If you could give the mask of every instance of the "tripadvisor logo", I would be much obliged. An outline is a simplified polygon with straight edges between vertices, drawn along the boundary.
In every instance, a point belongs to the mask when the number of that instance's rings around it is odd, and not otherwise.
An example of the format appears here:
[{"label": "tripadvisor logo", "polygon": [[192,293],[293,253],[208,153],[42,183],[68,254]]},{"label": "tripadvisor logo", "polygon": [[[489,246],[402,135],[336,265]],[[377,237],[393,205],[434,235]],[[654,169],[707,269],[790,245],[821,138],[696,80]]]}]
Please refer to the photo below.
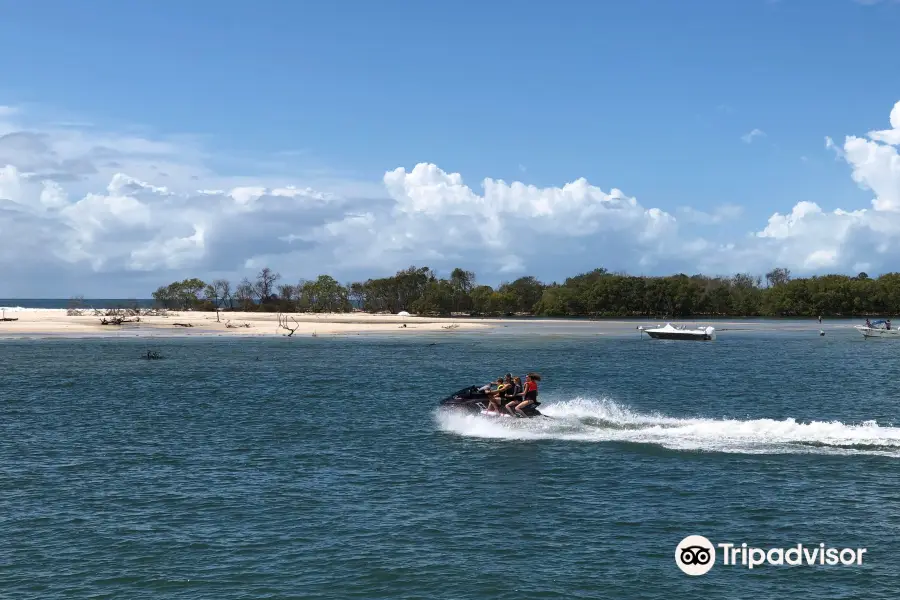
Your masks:
[{"label": "tripadvisor logo", "polygon": [[677,546],[675,552],[675,563],[685,573],[692,576],[704,575],[716,564],[716,548],[720,549],[722,564],[728,566],[743,566],[750,569],[763,565],[788,566],[815,565],[834,566],[840,564],[845,566],[862,564],[863,555],[868,551],[864,548],[841,548],[828,547],[823,543],[811,547],[800,544],[787,548],[773,548],[767,549],[751,547],[746,544],[720,543],[715,545],[703,536],[692,535],[683,539]]},{"label": "tripadvisor logo", "polygon": [[675,555],[675,561],[679,568],[685,573],[689,575],[696,576],[705,574],[712,568],[715,563],[715,550],[712,543],[705,536],[692,535],[683,539],[676,548]]}]

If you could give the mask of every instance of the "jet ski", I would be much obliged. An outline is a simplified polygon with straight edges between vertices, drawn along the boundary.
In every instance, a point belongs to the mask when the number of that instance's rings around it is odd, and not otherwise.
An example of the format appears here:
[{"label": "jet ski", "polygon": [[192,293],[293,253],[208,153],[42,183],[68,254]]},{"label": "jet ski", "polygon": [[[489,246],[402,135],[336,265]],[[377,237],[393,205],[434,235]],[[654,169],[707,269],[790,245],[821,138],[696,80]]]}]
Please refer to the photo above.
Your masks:
[{"label": "jet ski", "polygon": [[[462,389],[441,400],[440,406],[448,409],[461,410],[470,414],[484,414],[489,404],[489,400],[486,393],[481,390],[481,386],[473,386]],[[524,407],[522,410],[526,417],[545,416],[536,408],[541,402],[537,402]],[[511,416],[504,408],[499,416]]]}]

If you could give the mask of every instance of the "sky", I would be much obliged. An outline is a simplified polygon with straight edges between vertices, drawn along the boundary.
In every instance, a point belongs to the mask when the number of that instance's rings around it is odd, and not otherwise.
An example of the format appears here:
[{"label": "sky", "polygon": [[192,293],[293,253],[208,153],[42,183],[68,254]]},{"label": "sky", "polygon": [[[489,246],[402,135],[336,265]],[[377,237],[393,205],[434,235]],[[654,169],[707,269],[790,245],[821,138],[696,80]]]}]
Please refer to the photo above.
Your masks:
[{"label": "sky", "polygon": [[894,271],[900,257],[900,7],[897,0],[711,0],[537,3],[461,0],[447,5],[412,1],[122,1],[0,0],[0,297],[146,297],[159,286],[186,277],[241,279],[269,265],[291,283],[327,272],[343,282],[385,276],[412,265],[429,266],[444,276],[457,266],[473,270],[479,282],[494,285],[525,275],[555,281],[598,267],[641,275],[763,273],[784,266],[797,275]]}]

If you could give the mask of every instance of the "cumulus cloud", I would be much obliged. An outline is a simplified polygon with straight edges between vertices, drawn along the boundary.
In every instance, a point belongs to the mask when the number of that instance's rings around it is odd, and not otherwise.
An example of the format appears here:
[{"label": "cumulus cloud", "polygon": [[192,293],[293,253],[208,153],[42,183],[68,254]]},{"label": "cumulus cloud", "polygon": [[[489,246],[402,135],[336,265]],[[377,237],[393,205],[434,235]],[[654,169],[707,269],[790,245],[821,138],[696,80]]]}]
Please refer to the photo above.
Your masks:
[{"label": "cumulus cloud", "polygon": [[823,211],[814,201],[801,201],[787,214],[776,213],[769,218],[768,225],[753,236],[764,244],[760,247],[774,263],[788,266],[799,272],[844,272],[871,269],[880,271],[893,270],[900,255],[900,158],[897,147],[900,143],[900,102],[896,102],[890,114],[891,129],[870,132],[867,137],[847,136],[841,148],[830,138],[826,138],[826,147],[834,150],[837,157],[850,165],[852,178],[862,189],[873,192],[870,209]]},{"label": "cumulus cloud", "polygon": [[[165,187],[152,185],[121,173],[114,175],[104,190],[71,199],[59,183],[51,180],[35,181],[22,176],[16,167],[10,165],[0,170],[0,223],[1,245],[20,263],[32,263],[35,268],[49,260],[93,271],[120,272],[174,269],[236,269],[257,249],[273,247],[279,234],[288,232],[292,221],[302,214],[312,218],[320,208],[342,202],[328,194],[309,189],[236,187],[229,191],[209,191],[193,194],[174,193]],[[48,235],[41,242],[43,251],[32,254],[13,254],[16,247],[35,239],[35,229]],[[29,227],[14,226],[12,221],[32,223]]]},{"label": "cumulus cloud", "polygon": [[759,129],[755,128],[743,136],[741,139],[748,144],[752,143],[755,138],[760,137],[765,137],[765,132]]},{"label": "cumulus cloud", "polygon": [[893,145],[900,145],[900,102],[897,102],[891,111],[889,121],[892,129],[877,131],[873,131],[868,134],[871,139]]},{"label": "cumulus cloud", "polygon": [[[845,210],[824,211],[811,199],[804,199],[790,210],[773,214],[766,223],[748,223],[742,207],[728,203],[706,210],[683,206],[672,212],[646,204],[616,188],[605,190],[582,178],[560,186],[543,187],[488,178],[474,184],[429,162],[387,170],[381,182],[339,182],[334,185],[307,185],[270,173],[247,176],[224,175],[208,167],[206,151],[191,138],[159,139],[98,131],[88,126],[23,126],[21,111],[0,109],[0,266],[8,276],[0,281],[0,296],[66,296],[72,294],[145,296],[159,284],[184,276],[240,278],[268,265],[292,279],[328,272],[342,279],[384,275],[416,263],[445,271],[459,265],[476,271],[483,281],[494,282],[527,273],[553,280],[599,266],[636,273],[705,272],[711,273],[762,272],[781,265],[800,273],[890,270],[900,256],[900,101],[890,113],[890,128],[826,143],[850,169],[850,177],[872,194],[871,207],[848,205]],[[723,225],[733,231],[741,222],[746,235],[724,240],[718,232]]]},{"label": "cumulus cloud", "polygon": [[308,238],[334,250],[329,262],[335,265],[374,268],[380,265],[400,266],[415,258],[471,265],[510,274],[526,271],[556,276],[599,265],[637,272],[696,271],[731,273],[738,271],[763,272],[778,264],[805,275],[827,271],[888,270],[899,257],[900,159],[897,154],[900,113],[900,101],[890,115],[891,129],[874,131],[865,138],[849,135],[841,147],[829,142],[840,158],[851,166],[851,176],[862,188],[874,192],[870,209],[853,207],[825,212],[812,200],[803,200],[785,214],[774,213],[766,225],[734,240],[720,239],[713,227],[742,218],[743,208],[729,203],[708,212],[682,206],[674,215],[657,208],[648,208],[616,188],[606,192],[581,179],[560,187],[539,188],[521,183],[485,179],[477,191],[465,184],[460,174],[446,172],[431,164],[419,164],[410,171],[400,168],[387,172],[383,181],[394,203],[389,212],[358,213],[318,229]]},{"label": "cumulus cloud", "polygon": [[597,266],[616,254],[616,260],[637,270],[668,262],[668,256],[682,248],[675,216],[657,208],[647,208],[617,189],[606,192],[580,179],[560,187],[539,188],[518,182],[484,179],[479,192],[466,185],[459,173],[447,173],[434,164],[420,163],[409,171],[401,167],[386,173],[383,181],[393,203],[389,211],[348,215],[345,219],[319,228],[308,238],[333,249],[331,261],[345,268],[376,268],[382,265],[403,266],[415,257],[439,261],[445,265],[460,264],[510,275],[527,271],[547,274]]},{"label": "cumulus cloud", "polygon": [[[75,293],[146,295],[167,278],[199,272],[237,276],[256,255],[285,255],[304,247],[301,242],[284,239],[302,222],[311,227],[340,218],[356,205],[368,204],[370,195],[384,196],[383,185],[319,178],[326,190],[290,184],[290,177],[275,175],[223,175],[206,166],[207,153],[191,138],[154,138],[99,130],[88,124],[28,124],[23,111],[6,109],[0,112],[0,273],[0,296],[64,295]],[[297,271],[296,266],[284,264],[285,270]],[[259,162],[263,169],[277,164]]]}]

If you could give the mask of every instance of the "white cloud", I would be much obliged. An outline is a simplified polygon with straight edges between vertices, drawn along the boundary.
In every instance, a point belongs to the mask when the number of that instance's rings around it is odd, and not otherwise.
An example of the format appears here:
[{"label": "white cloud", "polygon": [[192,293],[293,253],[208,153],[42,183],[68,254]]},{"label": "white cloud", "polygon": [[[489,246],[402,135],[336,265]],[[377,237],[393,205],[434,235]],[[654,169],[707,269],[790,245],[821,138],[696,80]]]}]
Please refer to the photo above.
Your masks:
[{"label": "white cloud", "polygon": [[765,132],[759,129],[755,128],[746,134],[741,137],[742,141],[748,144],[752,143],[755,138],[760,137],[764,137],[766,136]]},{"label": "white cloud", "polygon": [[[17,262],[31,262],[35,267],[49,260],[76,268],[115,273],[138,270],[236,268],[248,253],[280,243],[267,240],[289,230],[293,219],[306,214],[314,217],[317,209],[334,204],[333,212],[342,202],[324,193],[285,188],[235,188],[228,192],[181,194],[120,174],[114,175],[104,191],[87,194],[71,201],[60,184],[53,181],[28,180],[12,165],[0,170],[0,246],[12,254]],[[14,248],[24,240],[32,237],[32,231],[14,226],[14,222],[25,218],[53,227],[52,239],[45,239],[45,249],[37,254],[14,256]]]},{"label": "white cloud", "polygon": [[900,100],[893,107],[890,116],[891,129],[871,132],[868,139],[852,136],[846,138],[843,149],[843,157],[853,168],[852,177],[862,188],[872,191],[875,195],[872,204],[875,209],[881,211],[900,211],[900,158],[897,148],[900,143]]},{"label": "white cloud", "polygon": [[448,266],[455,262],[486,270],[514,273],[524,271],[527,267],[549,272],[551,266],[568,263],[568,270],[602,262],[614,253],[636,268],[663,260],[668,250],[674,250],[678,242],[678,228],[674,216],[656,208],[646,208],[617,189],[606,192],[581,179],[560,187],[541,188],[485,178],[480,194],[465,184],[460,174],[445,172],[434,164],[420,163],[410,171],[398,168],[385,174],[384,183],[393,202],[391,210],[349,216],[341,221],[318,228],[308,239],[332,249],[331,263],[346,269],[372,269],[402,267],[414,260],[430,256]]},{"label": "white cloud", "polygon": [[887,144],[896,145],[900,144],[900,100],[894,106],[890,114],[889,121],[892,129],[871,132],[867,135],[873,140],[883,142]]},{"label": "white cloud", "polygon": [[[292,279],[328,272],[340,278],[381,276],[416,263],[445,271],[457,266],[468,267],[489,283],[527,273],[552,280],[599,266],[636,273],[765,271],[783,265],[799,273],[866,270],[874,273],[895,268],[900,252],[900,102],[890,114],[891,129],[872,131],[864,137],[848,136],[841,146],[826,138],[826,146],[850,166],[850,177],[872,194],[871,207],[850,206],[845,210],[823,211],[812,197],[770,217],[767,224],[748,222],[742,207],[727,203],[704,211],[684,206],[671,213],[645,204],[615,188],[605,191],[582,178],[560,186],[542,187],[488,178],[471,187],[461,176],[428,163],[388,170],[380,183],[338,182],[330,186],[273,175],[225,176],[208,167],[206,150],[190,138],[149,138],[99,131],[91,126],[23,126],[22,111],[0,111],[0,268],[7,274],[0,283],[0,296],[146,295],[161,283],[190,275],[238,278],[267,264]],[[746,236],[725,240],[719,230],[742,222]]]},{"label": "white cloud", "polygon": [[900,254],[900,158],[896,147],[900,142],[900,107],[899,101],[889,115],[892,129],[870,132],[867,139],[851,135],[847,136],[841,148],[830,138],[826,138],[826,147],[834,150],[837,158],[846,161],[851,167],[851,175],[861,188],[875,193],[869,209],[823,211],[815,202],[801,201],[787,214],[776,213],[768,220],[768,225],[753,236],[763,244],[754,248],[750,243],[730,257],[734,264],[740,256],[762,266],[759,259],[765,256],[771,264],[787,266],[801,273],[855,271],[862,267],[878,271],[895,270]]}]

